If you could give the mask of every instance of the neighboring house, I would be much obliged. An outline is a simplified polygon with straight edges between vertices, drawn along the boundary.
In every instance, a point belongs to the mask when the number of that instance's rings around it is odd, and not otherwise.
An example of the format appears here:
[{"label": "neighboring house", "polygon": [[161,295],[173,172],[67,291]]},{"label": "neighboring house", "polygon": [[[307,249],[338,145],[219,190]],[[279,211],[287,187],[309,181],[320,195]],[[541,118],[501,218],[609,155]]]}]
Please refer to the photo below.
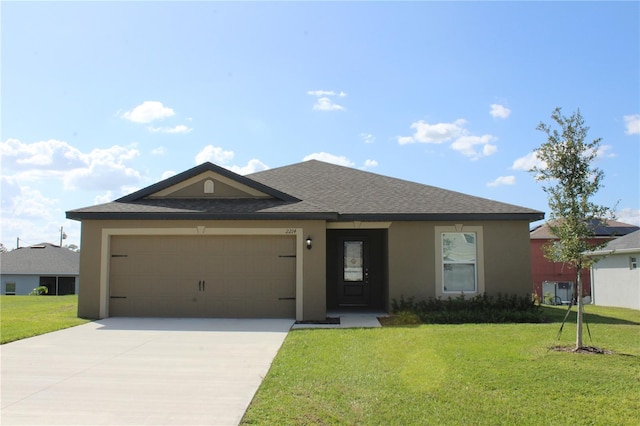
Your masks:
[{"label": "neighboring house", "polygon": [[[562,262],[553,262],[545,257],[543,248],[545,244],[558,240],[550,231],[549,225],[545,223],[530,231],[531,255],[531,269],[533,288],[533,293],[544,300],[551,293],[557,299],[557,303],[569,303],[575,296],[575,289],[576,269]],[[637,226],[612,220],[608,220],[605,224],[593,221],[594,237],[590,240],[593,244],[611,240],[618,237],[626,235],[639,229]],[[582,273],[583,295],[591,295],[590,274],[589,269],[583,269]]]},{"label": "neighboring house", "polygon": [[20,248],[0,254],[0,279],[2,295],[26,295],[39,286],[44,286],[48,288],[48,295],[59,295],[76,294],[79,275],[80,254],[71,250],[47,243],[43,243]]},{"label": "neighboring house", "polygon": [[589,253],[590,255],[600,258],[592,267],[591,273],[592,285],[592,302],[597,305],[623,307],[640,310],[640,270],[639,266],[640,256],[640,230],[609,242],[603,249]]},{"label": "neighboring house", "polygon": [[389,310],[392,300],[404,297],[426,298],[503,293],[525,295],[530,293],[529,223],[544,218],[543,212],[314,160],[242,176],[208,162],[109,203],[68,211],[67,218],[82,221],[81,290],[79,298],[79,317],[96,318],[112,316],[207,317],[286,317],[301,320],[324,320],[328,310],[345,309]]}]

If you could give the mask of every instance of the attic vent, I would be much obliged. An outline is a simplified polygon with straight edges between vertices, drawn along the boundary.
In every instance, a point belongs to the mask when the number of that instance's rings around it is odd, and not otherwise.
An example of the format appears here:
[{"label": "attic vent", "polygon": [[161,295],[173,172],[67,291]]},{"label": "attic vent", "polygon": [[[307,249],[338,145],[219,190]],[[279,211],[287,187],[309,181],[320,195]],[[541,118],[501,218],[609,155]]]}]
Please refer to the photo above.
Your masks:
[{"label": "attic vent", "polygon": [[29,247],[32,249],[42,249],[47,248],[43,245],[34,245]]},{"label": "attic vent", "polygon": [[214,182],[211,180],[206,180],[204,183],[204,193],[207,194],[213,194],[214,192]]}]

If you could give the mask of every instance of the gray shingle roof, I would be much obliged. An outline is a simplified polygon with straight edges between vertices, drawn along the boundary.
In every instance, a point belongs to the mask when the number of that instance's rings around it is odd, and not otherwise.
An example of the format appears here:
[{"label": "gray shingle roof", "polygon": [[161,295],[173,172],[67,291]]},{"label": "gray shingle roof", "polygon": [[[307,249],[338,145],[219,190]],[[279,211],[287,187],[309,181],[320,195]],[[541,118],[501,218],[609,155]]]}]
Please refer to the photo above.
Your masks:
[{"label": "gray shingle roof", "polygon": [[[606,225],[599,221],[592,221],[592,226],[595,237],[616,237],[623,236],[640,229],[638,226],[613,220],[607,220]],[[546,223],[537,227],[530,232],[530,239],[552,239],[556,238],[551,232],[548,224]]]},{"label": "gray shingle roof", "polygon": [[[490,220],[506,219],[538,220],[544,217],[542,212],[417,183],[318,161],[313,160],[242,176],[234,175],[238,180],[269,194],[274,198],[247,200],[144,198],[177,182],[208,170],[219,172],[220,167],[207,163],[182,173],[180,179],[171,178],[110,203],[69,211],[67,217],[73,219],[223,219],[288,219],[361,220]],[[233,172],[225,171],[227,177],[234,177]]]},{"label": "gray shingle roof", "polygon": [[247,176],[252,179],[277,188],[300,199],[311,200],[326,207],[327,211],[336,211],[343,215],[423,215],[480,214],[484,215],[499,214],[526,214],[541,215],[539,211],[468,195],[435,187],[314,160],[260,172]]},{"label": "gray shingle roof", "polygon": [[631,233],[613,240],[601,249],[590,254],[594,255],[601,254],[609,254],[613,252],[620,252],[624,253],[635,252],[640,252],[640,230]]},{"label": "gray shingle roof", "polygon": [[5,274],[28,275],[78,275],[80,254],[71,250],[47,243],[43,243],[27,247],[22,247],[8,252],[0,253],[0,273]]}]

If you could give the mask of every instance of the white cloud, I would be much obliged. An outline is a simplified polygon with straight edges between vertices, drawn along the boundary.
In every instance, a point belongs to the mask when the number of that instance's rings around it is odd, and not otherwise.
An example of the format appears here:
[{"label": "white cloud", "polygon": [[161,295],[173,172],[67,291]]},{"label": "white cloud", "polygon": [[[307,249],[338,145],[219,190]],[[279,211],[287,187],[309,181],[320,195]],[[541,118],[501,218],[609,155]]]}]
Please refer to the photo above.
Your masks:
[{"label": "white cloud", "polygon": [[201,164],[208,161],[216,164],[241,175],[244,175],[260,171],[269,169],[269,166],[257,159],[251,159],[245,166],[229,165],[227,164],[234,158],[235,154],[233,151],[226,151],[220,147],[215,147],[212,145],[208,145],[197,154],[195,160],[196,164]]},{"label": "white cloud", "polygon": [[61,223],[59,218],[64,217],[64,213],[60,207],[60,200],[56,198],[50,198],[44,195],[40,188],[36,189],[34,187],[22,184],[15,176],[1,176],[0,181],[2,193],[0,208],[0,234],[4,239],[3,243],[8,247],[13,247],[16,238],[20,238],[21,246],[45,242],[51,242],[58,243],[55,235]]},{"label": "white cloud", "polygon": [[173,109],[164,106],[161,102],[155,101],[144,101],[142,104],[137,106],[131,110],[124,113],[120,117],[136,123],[149,123],[153,121],[160,120],[173,116],[175,113]]},{"label": "white cloud", "polygon": [[83,155],[78,149],[65,142],[52,139],[29,144],[23,143],[16,139],[9,139],[4,142],[0,142],[0,154],[4,160],[10,158],[14,161],[15,169],[29,169],[33,168],[49,170],[53,169],[70,168],[81,166],[84,164],[82,157]]},{"label": "white cloud", "polygon": [[307,94],[318,97],[330,96],[334,96],[337,94],[333,91],[317,90],[313,91],[308,91]]},{"label": "white cloud", "polygon": [[511,176],[501,176],[495,179],[494,181],[487,183],[487,186],[491,186],[491,187],[507,185],[513,185],[517,182],[515,176],[509,175]]},{"label": "white cloud", "polygon": [[633,115],[628,115],[624,116],[624,118],[626,129],[625,133],[631,135],[640,134],[640,114],[635,114]]},{"label": "white cloud", "polygon": [[526,155],[515,160],[511,168],[515,170],[529,171],[535,167],[542,169],[546,169],[546,163],[538,159],[536,152],[532,151]]},{"label": "white cloud", "polygon": [[129,148],[116,145],[106,149],[94,149],[88,154],[84,154],[85,167],[73,169],[64,173],[63,180],[66,189],[87,189],[85,190],[106,189],[139,183],[141,177],[140,172],[124,164],[139,156],[140,152],[134,148]]},{"label": "white cloud", "polygon": [[[469,157],[473,160],[476,160],[482,157],[494,154],[497,150],[497,146],[489,144],[496,139],[490,135],[476,136],[466,135],[458,138],[451,144],[451,148],[465,156]],[[475,146],[482,145],[482,150],[477,150]]]},{"label": "white cloud", "polygon": [[401,136],[397,138],[399,144],[402,145],[408,144],[414,142],[414,138],[411,136]]},{"label": "white cloud", "polygon": [[195,164],[201,164],[205,162],[210,162],[222,165],[226,164],[233,159],[235,155],[233,151],[225,151],[220,147],[216,147],[212,145],[207,145],[196,155],[195,160]]},{"label": "white cloud", "polygon": [[491,107],[490,114],[495,118],[500,118],[504,119],[508,118],[511,113],[511,110],[502,105],[498,104],[492,104]]},{"label": "white cloud", "polygon": [[317,90],[313,91],[308,91],[307,94],[318,97],[336,96],[341,97],[345,97],[348,95],[343,91],[341,91],[337,93],[334,91]]},{"label": "white cloud", "polygon": [[312,106],[314,110],[329,111],[343,110],[346,109],[342,106],[333,102],[330,98],[326,97],[322,97],[317,99],[316,103]]},{"label": "white cloud", "polygon": [[412,123],[411,128],[416,130],[412,136],[401,136],[397,137],[398,143],[402,145],[413,143],[441,144],[446,142],[453,141],[450,146],[454,150],[474,160],[494,154],[497,150],[497,146],[490,143],[497,139],[493,136],[488,134],[481,136],[471,135],[465,127],[466,120],[459,119],[452,122],[431,124],[422,120]]},{"label": "white cloud", "polygon": [[617,220],[621,222],[635,225],[640,226],[640,209],[627,208],[623,208],[621,211],[616,212]]},{"label": "white cloud", "polygon": [[460,135],[464,134],[465,130],[463,126],[467,122],[463,119],[459,119],[451,123],[442,123],[430,124],[422,120],[412,123],[410,127],[416,131],[412,136],[402,136],[398,137],[399,144],[405,144],[417,142],[424,143],[430,143],[439,144],[450,140]]},{"label": "white cloud", "polygon": [[31,188],[27,186],[21,186],[19,194],[12,198],[9,213],[10,216],[16,216],[22,219],[28,218],[50,220],[52,217],[52,210],[57,207],[59,200],[45,197],[40,191]]},{"label": "white cloud", "polygon": [[317,97],[317,99],[313,107],[314,110],[327,111],[331,111],[344,110],[345,108],[341,105],[334,102],[330,97],[346,97],[347,95],[345,92],[341,91],[337,93],[335,91],[317,90],[312,91],[308,91],[307,94]]},{"label": "white cloud", "polygon": [[166,149],[163,147],[156,147],[151,151],[152,155],[162,155],[166,154]]},{"label": "white cloud", "polygon": [[598,150],[597,153],[597,158],[601,159],[604,158],[612,158],[616,157],[616,154],[612,152],[609,152],[614,148],[610,145],[601,145]]},{"label": "white cloud", "polygon": [[65,189],[111,189],[115,185],[134,184],[139,182],[140,174],[125,164],[140,155],[139,151],[133,147],[124,147],[116,145],[106,149],[95,149],[88,153],[84,153],[64,141],[53,140],[41,141],[29,144],[21,142],[15,139],[11,139],[0,143],[0,152],[4,160],[10,159],[14,161],[2,165],[6,170],[13,173],[21,182],[36,181],[40,179],[62,179]]},{"label": "white cloud", "polygon": [[140,187],[136,186],[129,186],[125,185],[120,188],[121,190],[121,196],[125,196],[135,192],[141,189]]},{"label": "white cloud", "polygon": [[174,171],[165,171],[161,176],[161,180],[164,180],[176,175],[177,173]]},{"label": "white cloud", "polygon": [[378,162],[375,160],[367,159],[364,164],[363,169],[367,169],[374,168],[378,166]]},{"label": "white cloud", "polygon": [[114,200],[115,198],[111,190],[109,190],[104,193],[95,197],[94,198],[94,205],[98,205],[101,204],[108,203]]},{"label": "white cloud", "polygon": [[302,161],[306,161],[314,159],[317,160],[342,166],[353,167],[355,164],[347,158],[343,156],[337,156],[329,153],[323,152],[318,152],[320,153],[315,153],[305,156]]},{"label": "white cloud", "polygon": [[241,175],[245,175],[269,169],[269,166],[257,159],[252,159],[244,166],[235,166],[227,167],[232,171]]},{"label": "white cloud", "polygon": [[192,131],[193,129],[185,125],[178,125],[174,127],[151,127],[153,126],[148,127],[148,130],[155,133],[168,133],[172,134],[183,133],[188,133]]},{"label": "white cloud", "polygon": [[373,134],[367,133],[360,133],[360,137],[363,141],[364,142],[370,144],[368,143],[373,143],[375,142],[375,138]]}]

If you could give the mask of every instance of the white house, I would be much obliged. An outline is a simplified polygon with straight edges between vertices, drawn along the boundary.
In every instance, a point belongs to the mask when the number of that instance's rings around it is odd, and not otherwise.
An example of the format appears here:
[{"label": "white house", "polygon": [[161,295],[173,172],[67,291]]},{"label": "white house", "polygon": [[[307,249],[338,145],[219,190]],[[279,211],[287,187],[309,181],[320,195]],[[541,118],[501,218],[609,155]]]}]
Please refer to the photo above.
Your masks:
[{"label": "white house", "polygon": [[71,250],[48,243],[43,243],[21,248],[0,254],[0,273],[1,295],[26,295],[39,286],[44,286],[48,288],[48,295],[57,295],[76,294],[78,289],[80,254]]},{"label": "white house", "polygon": [[592,252],[588,255],[602,258],[593,265],[591,270],[592,298],[593,303],[598,305],[640,309],[640,269],[638,265],[640,258],[640,230],[611,241],[605,247],[600,250]]}]

